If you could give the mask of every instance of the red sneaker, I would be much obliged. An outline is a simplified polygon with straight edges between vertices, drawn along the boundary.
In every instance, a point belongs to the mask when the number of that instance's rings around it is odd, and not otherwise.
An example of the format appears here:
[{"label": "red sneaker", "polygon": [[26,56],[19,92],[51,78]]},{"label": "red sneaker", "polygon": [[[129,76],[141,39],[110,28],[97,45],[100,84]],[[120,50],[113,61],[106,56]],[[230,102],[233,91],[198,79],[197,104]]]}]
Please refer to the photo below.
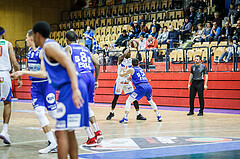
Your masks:
[{"label": "red sneaker", "polygon": [[88,138],[87,142],[83,143],[83,145],[88,147],[97,146],[98,144],[95,137],[91,138],[92,139]]},{"label": "red sneaker", "polygon": [[96,133],[95,131],[95,138],[97,139],[97,143],[99,143],[103,140],[103,136],[101,131],[99,129]]}]

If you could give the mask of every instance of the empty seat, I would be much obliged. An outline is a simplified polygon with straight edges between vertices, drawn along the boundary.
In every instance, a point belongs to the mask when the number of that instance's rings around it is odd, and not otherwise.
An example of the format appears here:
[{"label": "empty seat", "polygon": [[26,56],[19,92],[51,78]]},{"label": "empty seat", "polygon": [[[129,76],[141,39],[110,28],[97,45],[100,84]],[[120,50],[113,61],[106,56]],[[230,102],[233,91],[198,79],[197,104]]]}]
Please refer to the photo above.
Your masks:
[{"label": "empty seat", "polygon": [[117,26],[114,26],[112,29],[112,34],[117,34]]},{"label": "empty seat", "polygon": [[121,25],[120,24],[117,28],[117,34],[121,34],[122,32],[122,30],[123,26]]},{"label": "empty seat", "polygon": [[91,19],[90,22],[90,26],[91,28],[95,28],[95,19]]},{"label": "empty seat", "polygon": [[117,12],[118,6],[119,5],[113,5],[112,8],[112,15],[116,16],[117,14],[118,16],[118,10]]},{"label": "empty seat", "polygon": [[81,20],[82,18],[82,11],[77,11],[77,20]]},{"label": "empty seat", "polygon": [[183,10],[176,10],[176,18],[179,19],[183,18]]},{"label": "empty seat", "polygon": [[139,13],[140,11],[139,12],[140,8],[140,4],[139,3],[135,3],[134,6],[134,13]]},{"label": "empty seat", "polygon": [[172,19],[170,20],[175,19],[175,11],[169,11],[168,14],[168,19]]},{"label": "empty seat", "polygon": [[119,15],[123,15],[125,12],[125,7],[122,3],[122,5],[119,5],[118,8],[118,13]]},{"label": "empty seat", "polygon": [[101,30],[101,35],[104,35],[105,37],[106,33],[106,27],[102,27]]},{"label": "empty seat", "polygon": [[113,19],[112,18],[108,18],[106,24],[108,26],[112,26],[113,24]]},{"label": "empty seat", "polygon": [[123,24],[129,24],[129,17],[125,16],[127,17],[123,17]]},{"label": "empty seat", "polygon": [[100,25],[103,27],[107,26],[106,25],[106,19],[101,19],[100,21]]}]

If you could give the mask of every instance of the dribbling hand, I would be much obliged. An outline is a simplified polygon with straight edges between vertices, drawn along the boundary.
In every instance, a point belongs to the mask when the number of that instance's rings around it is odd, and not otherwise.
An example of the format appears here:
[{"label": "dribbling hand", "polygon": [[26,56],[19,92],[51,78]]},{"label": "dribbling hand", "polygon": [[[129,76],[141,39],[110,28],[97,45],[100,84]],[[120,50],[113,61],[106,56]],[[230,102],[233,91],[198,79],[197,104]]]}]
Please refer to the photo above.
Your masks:
[{"label": "dribbling hand", "polygon": [[95,91],[99,86],[98,82],[95,82]]},{"label": "dribbling hand", "polygon": [[74,91],[73,90],[73,95],[72,96],[73,102],[76,108],[79,109],[83,106],[84,101],[82,97],[81,93],[79,89],[78,89]]}]

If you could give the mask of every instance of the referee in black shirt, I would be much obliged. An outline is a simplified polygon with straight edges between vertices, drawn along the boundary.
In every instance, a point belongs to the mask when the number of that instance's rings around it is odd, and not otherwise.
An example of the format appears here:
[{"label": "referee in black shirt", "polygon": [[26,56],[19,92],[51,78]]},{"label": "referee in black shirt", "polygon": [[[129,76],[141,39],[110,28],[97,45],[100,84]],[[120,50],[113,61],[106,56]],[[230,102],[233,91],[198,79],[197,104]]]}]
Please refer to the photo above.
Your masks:
[{"label": "referee in black shirt", "polygon": [[[198,93],[200,106],[200,110],[199,111],[198,116],[203,116],[204,104],[204,99],[203,95],[204,89],[207,90],[208,73],[207,70],[206,66],[201,63],[201,57],[200,55],[196,55],[195,58],[195,64],[191,66],[191,72],[189,78],[188,89],[190,89],[190,110],[188,114],[186,115],[193,115],[194,113],[194,101],[196,94],[197,91]],[[205,83],[204,80],[204,74],[205,76]]]}]

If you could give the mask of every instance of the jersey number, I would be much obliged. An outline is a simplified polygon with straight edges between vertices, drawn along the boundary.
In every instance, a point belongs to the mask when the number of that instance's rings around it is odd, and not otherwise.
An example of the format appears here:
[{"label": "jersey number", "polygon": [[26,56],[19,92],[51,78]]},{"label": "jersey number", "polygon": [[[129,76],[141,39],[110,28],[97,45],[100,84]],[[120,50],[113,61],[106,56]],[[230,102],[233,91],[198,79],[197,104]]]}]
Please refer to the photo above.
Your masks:
[{"label": "jersey number", "polygon": [[3,50],[2,46],[0,46],[0,58],[2,55],[2,50]]}]

